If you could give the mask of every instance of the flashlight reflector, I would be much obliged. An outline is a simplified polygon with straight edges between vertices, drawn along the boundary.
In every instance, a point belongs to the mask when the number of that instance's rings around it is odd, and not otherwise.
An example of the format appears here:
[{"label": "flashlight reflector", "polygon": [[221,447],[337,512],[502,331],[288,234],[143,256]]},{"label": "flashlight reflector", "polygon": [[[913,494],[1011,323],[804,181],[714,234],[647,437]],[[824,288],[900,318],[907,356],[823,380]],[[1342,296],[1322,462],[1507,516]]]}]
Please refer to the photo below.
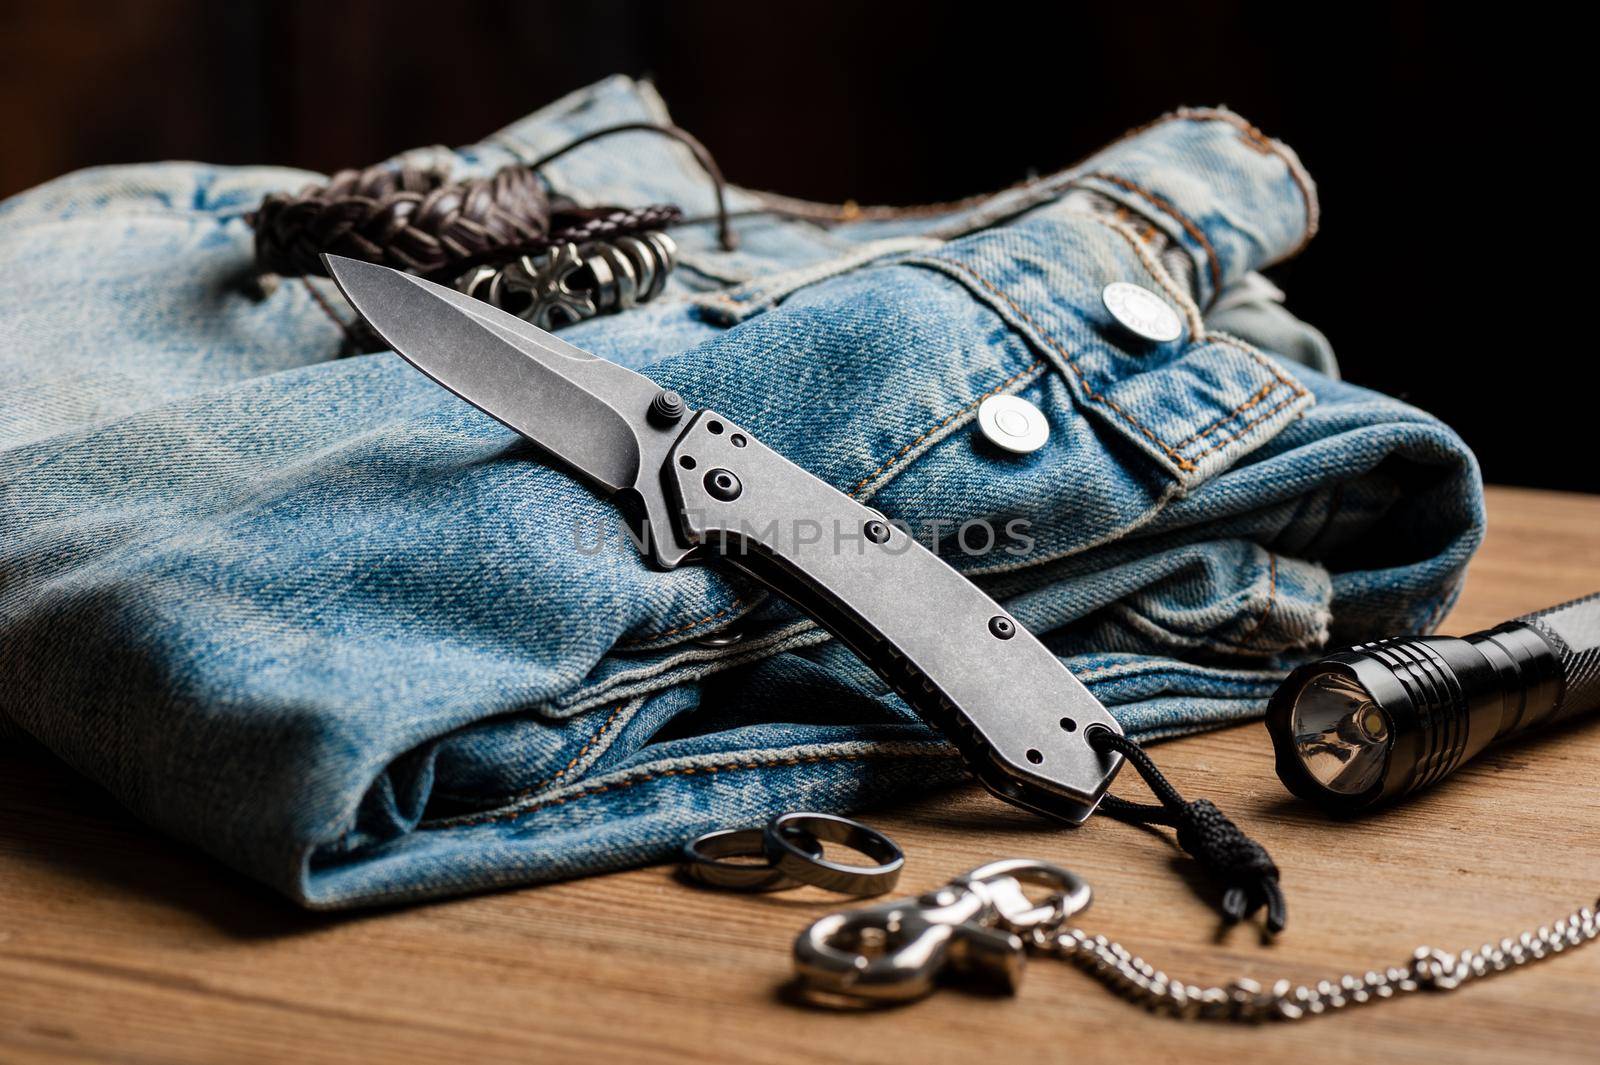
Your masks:
[{"label": "flashlight reflector", "polygon": [[1392,744],[1388,717],[1370,694],[1355,678],[1336,673],[1322,673],[1309,680],[1296,697],[1291,716],[1291,729],[1305,769],[1323,786],[1342,795],[1360,795],[1380,783]]}]

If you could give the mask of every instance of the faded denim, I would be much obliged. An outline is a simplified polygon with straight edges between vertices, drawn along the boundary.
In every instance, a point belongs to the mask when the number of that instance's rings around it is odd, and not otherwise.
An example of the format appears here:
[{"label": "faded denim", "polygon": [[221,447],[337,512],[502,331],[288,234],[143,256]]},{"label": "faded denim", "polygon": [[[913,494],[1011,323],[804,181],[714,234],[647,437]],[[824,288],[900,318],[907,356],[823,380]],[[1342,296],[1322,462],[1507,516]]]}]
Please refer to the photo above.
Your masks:
[{"label": "faded denim", "polygon": [[[717,569],[653,572],[630,550],[575,551],[568,530],[615,528],[613,509],[500,426],[386,354],[342,358],[351,313],[327,282],[286,281],[265,297],[249,292],[249,211],[265,193],[315,179],[300,171],[165,164],[78,172],[0,204],[0,713],[155,824],[312,907],[348,907],[570,876],[664,858],[688,835],[798,807],[846,810],[960,780],[954,753],[854,658],[791,609]],[[866,212],[835,226],[775,215],[739,219],[740,249],[717,250],[709,226],[679,230],[684,262],[657,303],[567,329],[565,337],[723,412],[843,491],[918,529],[982,518],[1030,522],[1031,552],[968,555],[947,535],[941,549],[1043,638],[1137,737],[1171,736],[1257,715],[1285,669],[1329,643],[1431,628],[1450,604],[1482,530],[1481,491],[1474,459],[1450,429],[1408,405],[1333,379],[1327,342],[1276,304],[1254,271],[1295,254],[1316,228],[1314,189],[1292,154],[1226,111],[1169,115],[1065,173],[936,212]],[[678,144],[633,132],[587,145],[548,168],[554,186],[596,202],[675,201],[692,217],[710,211],[710,187]],[[475,173],[535,155],[599,126],[666,115],[650,87],[615,78],[556,103],[472,149],[417,153]],[[1110,280],[1131,280],[1163,295],[1186,323],[1181,342],[1151,349],[1117,330],[1098,300]],[[1049,445],[1028,457],[992,454],[974,436],[977,403],[1000,392],[1027,397],[1051,420]],[[765,201],[735,189],[736,211]]]}]

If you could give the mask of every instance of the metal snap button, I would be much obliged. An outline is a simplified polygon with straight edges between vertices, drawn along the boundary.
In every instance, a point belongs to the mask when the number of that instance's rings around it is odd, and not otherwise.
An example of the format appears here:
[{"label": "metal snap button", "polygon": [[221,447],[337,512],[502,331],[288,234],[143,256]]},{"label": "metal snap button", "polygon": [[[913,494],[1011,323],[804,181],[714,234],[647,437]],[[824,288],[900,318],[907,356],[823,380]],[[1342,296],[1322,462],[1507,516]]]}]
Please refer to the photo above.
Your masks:
[{"label": "metal snap button", "polygon": [[1101,297],[1105,307],[1122,326],[1140,338],[1157,343],[1167,343],[1177,340],[1183,333],[1182,320],[1172,306],[1154,292],[1133,283],[1119,281],[1106,284]]},{"label": "metal snap button", "polygon": [[1013,394],[987,397],[980,405],[978,411],[978,425],[984,437],[998,447],[1015,454],[1028,454],[1044,446],[1049,436],[1049,424],[1040,410],[1030,402]]}]

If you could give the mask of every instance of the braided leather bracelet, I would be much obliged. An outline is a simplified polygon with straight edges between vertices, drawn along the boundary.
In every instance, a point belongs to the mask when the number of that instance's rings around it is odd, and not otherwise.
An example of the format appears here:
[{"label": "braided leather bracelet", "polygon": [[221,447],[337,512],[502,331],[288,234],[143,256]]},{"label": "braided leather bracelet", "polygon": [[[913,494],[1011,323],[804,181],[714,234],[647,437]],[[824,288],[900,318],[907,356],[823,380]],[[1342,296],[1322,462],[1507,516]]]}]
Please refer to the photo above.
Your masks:
[{"label": "braided leather bracelet", "polygon": [[488,177],[452,181],[441,171],[386,164],[336,173],[326,184],[309,186],[293,194],[271,193],[247,219],[256,231],[256,263],[261,274],[326,276],[320,256],[331,252],[427,276],[454,277],[470,267],[542,252],[563,244],[609,239],[661,228],[682,218],[677,206],[662,204],[639,207],[580,207],[567,198],[549,195],[537,171],[552,160],[593,139],[633,130],[656,132],[687,144],[715,184],[720,239],[725,249],[733,246],[724,200],[724,179],[708,151],[690,135],[674,126],[631,122],[590,132],[536,161],[508,166]]}]

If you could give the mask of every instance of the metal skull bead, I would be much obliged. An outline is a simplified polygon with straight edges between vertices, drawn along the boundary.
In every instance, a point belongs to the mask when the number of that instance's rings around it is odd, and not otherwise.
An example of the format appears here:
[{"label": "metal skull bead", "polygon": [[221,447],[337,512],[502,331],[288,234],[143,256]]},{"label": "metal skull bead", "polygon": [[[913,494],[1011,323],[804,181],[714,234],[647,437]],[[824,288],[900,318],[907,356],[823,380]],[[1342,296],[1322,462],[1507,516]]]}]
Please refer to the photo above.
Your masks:
[{"label": "metal skull bead", "polygon": [[540,253],[521,256],[499,267],[479,266],[457,277],[455,288],[550,331],[598,315],[626,309],[651,300],[661,292],[676,260],[676,243],[663,232],[652,231],[579,244],[562,244]]}]

